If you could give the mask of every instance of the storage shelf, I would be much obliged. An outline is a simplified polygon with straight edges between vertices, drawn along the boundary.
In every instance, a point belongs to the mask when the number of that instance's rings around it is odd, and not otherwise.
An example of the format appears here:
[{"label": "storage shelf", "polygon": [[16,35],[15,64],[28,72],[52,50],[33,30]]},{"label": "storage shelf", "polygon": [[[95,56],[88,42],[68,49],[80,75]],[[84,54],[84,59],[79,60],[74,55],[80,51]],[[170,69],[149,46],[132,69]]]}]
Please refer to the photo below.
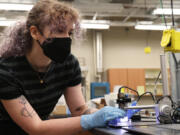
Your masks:
[{"label": "storage shelf", "polygon": [[[150,69],[145,69],[145,80],[146,84],[145,82],[146,88],[146,90],[152,92],[154,92],[154,89],[155,85],[156,85],[157,92],[158,91],[159,91],[156,96],[162,96],[162,82],[161,84],[162,80],[162,76],[159,76],[159,79],[158,76],[158,75],[160,71],[161,70],[157,68],[153,69],[155,68],[148,68]],[[158,78],[158,80],[157,84],[155,84],[156,79]],[[149,96],[151,95],[147,95],[145,96]]]},{"label": "storage shelf", "polygon": [[[152,95],[146,94],[148,95],[143,95],[144,97],[148,97]],[[161,94],[156,94],[158,95],[153,95],[156,96],[164,96]],[[138,95],[133,95],[136,97]]]},{"label": "storage shelf", "polygon": [[[156,85],[153,83],[146,83],[146,87],[148,85]],[[155,84],[158,85],[162,85],[162,83],[157,83],[159,84]]]},{"label": "storage shelf", "polygon": [[[156,81],[157,77],[145,77],[145,79],[155,79]],[[163,78],[158,78],[161,79]]]}]

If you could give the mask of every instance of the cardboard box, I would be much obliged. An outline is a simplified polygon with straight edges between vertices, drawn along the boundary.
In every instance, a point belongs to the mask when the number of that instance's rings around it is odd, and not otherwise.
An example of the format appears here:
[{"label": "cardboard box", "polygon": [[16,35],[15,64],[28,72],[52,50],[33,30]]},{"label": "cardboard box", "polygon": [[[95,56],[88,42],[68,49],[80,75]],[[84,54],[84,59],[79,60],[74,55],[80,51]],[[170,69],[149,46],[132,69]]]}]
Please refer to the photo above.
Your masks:
[{"label": "cardboard box", "polygon": [[100,109],[107,105],[105,101],[105,99],[101,99],[100,103],[93,101],[93,102],[96,106],[97,109]]},{"label": "cardboard box", "polygon": [[52,114],[55,115],[66,115],[66,106],[62,105],[57,105],[53,111]]}]

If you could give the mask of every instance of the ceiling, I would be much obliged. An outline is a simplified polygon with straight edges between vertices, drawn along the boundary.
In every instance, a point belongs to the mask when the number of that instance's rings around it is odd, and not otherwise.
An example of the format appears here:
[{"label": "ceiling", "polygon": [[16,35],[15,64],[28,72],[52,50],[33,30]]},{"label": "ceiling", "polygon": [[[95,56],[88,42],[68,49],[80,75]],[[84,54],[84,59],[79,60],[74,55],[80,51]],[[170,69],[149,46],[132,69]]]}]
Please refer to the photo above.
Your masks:
[{"label": "ceiling", "polygon": [[[72,5],[80,10],[83,19],[94,20],[106,20],[110,21],[110,25],[112,26],[121,27],[129,27],[133,26],[139,21],[152,21],[156,24],[158,23],[162,23],[162,17],[157,15],[152,15],[152,11],[158,7],[162,7],[160,5],[160,0],[58,0],[60,1],[64,1],[72,3]],[[8,19],[17,19],[24,18],[27,14],[27,12],[21,11],[10,11],[0,10],[0,19],[4,17]],[[31,4],[36,2],[38,0],[1,0],[0,4],[1,3],[24,3]],[[163,7],[166,8],[170,8],[170,0],[162,0],[163,2]],[[173,0],[173,4],[174,8],[180,8],[180,0]],[[174,16],[176,24],[179,25],[180,23],[180,15],[178,16]],[[171,23],[171,16],[166,16],[166,21],[170,23]]]}]

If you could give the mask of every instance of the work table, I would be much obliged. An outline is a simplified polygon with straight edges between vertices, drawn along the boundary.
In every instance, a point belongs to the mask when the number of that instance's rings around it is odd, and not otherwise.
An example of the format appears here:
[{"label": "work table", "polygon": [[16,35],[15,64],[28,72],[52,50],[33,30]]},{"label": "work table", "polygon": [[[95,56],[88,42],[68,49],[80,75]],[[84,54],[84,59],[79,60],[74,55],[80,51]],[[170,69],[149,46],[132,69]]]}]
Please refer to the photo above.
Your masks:
[{"label": "work table", "polygon": [[95,135],[133,135],[131,134],[126,131],[122,129],[108,128],[96,128],[90,131]]}]

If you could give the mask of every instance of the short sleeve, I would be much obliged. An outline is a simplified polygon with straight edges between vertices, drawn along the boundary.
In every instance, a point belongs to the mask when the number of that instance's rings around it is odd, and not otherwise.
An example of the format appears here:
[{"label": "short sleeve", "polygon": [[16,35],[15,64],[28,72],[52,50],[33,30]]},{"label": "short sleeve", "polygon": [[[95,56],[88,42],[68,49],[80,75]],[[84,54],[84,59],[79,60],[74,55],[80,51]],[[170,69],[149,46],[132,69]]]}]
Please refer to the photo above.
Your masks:
[{"label": "short sleeve", "polygon": [[73,56],[72,60],[73,66],[72,64],[73,71],[70,77],[70,79],[68,83],[68,86],[73,87],[71,86],[75,86],[81,83],[82,79],[80,66],[78,60]]},{"label": "short sleeve", "polygon": [[12,76],[9,72],[0,70],[0,99],[6,99],[4,100],[12,99],[16,98],[22,95],[20,88],[21,90],[21,88],[14,76]]}]

